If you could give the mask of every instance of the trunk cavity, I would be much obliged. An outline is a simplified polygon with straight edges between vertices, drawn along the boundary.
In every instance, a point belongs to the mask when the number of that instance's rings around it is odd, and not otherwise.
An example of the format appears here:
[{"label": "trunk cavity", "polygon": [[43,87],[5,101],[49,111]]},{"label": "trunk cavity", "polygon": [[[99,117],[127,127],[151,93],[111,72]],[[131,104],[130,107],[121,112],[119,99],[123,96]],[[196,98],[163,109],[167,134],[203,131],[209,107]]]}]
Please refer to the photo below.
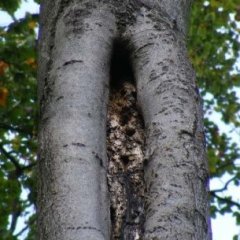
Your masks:
[{"label": "trunk cavity", "polygon": [[114,41],[113,52],[111,62],[111,69],[110,73],[111,81],[111,89],[108,109],[107,128],[107,150],[109,159],[108,172],[108,182],[110,194],[112,231],[111,240],[117,240],[121,239],[130,240],[136,240],[142,238],[144,217],[144,186],[143,163],[143,156],[144,136],[143,123],[141,115],[137,106],[137,97],[132,66],[131,67],[129,45],[127,41],[118,39]]}]

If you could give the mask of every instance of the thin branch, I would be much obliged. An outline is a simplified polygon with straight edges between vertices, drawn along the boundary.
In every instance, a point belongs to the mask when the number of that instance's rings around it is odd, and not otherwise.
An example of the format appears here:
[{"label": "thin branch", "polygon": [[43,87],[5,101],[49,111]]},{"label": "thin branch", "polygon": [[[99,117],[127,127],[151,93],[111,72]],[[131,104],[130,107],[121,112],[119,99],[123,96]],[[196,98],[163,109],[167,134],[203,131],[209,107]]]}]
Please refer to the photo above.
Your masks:
[{"label": "thin branch", "polygon": [[13,233],[15,231],[18,219],[21,214],[21,211],[18,206],[19,205],[19,201],[20,200],[16,199],[13,201],[12,210],[12,214],[11,212],[12,218],[10,226],[10,232]]},{"label": "thin branch", "polygon": [[232,161],[227,161],[227,162],[219,166],[218,166],[217,170],[220,170],[225,168],[229,166],[234,164],[234,162],[238,159],[239,155],[237,158],[230,160]]},{"label": "thin branch", "polygon": [[26,166],[22,166],[22,170],[24,171],[32,168],[32,167],[36,166],[36,162],[32,163]]},{"label": "thin branch", "polygon": [[211,192],[217,193],[218,192],[224,192],[222,191],[227,190],[228,186],[233,180],[237,178],[235,175],[234,177],[230,179],[225,183],[224,187],[220,189],[212,190]]},{"label": "thin branch", "polygon": [[25,227],[16,234],[15,237],[18,237],[24,233],[29,227],[29,225],[33,224],[36,220],[36,218],[33,218],[29,220]]},{"label": "thin branch", "polygon": [[240,204],[234,201],[233,201],[230,199],[218,196],[216,193],[211,191],[210,194],[215,197],[219,200],[228,204],[234,205],[235,206],[239,208],[240,210]]},{"label": "thin branch", "polygon": [[20,170],[21,168],[20,164],[19,163],[16,159],[15,157],[14,157],[6,151],[2,145],[0,143],[0,150],[2,153],[3,154],[13,163],[16,168]]},{"label": "thin branch", "polygon": [[31,168],[35,166],[36,165],[35,161],[34,163],[30,163],[30,164],[26,166],[19,164],[18,160],[14,157],[8,152],[4,149],[4,148],[0,143],[0,153],[1,151],[3,155],[4,154],[6,158],[10,160],[14,165],[18,174],[17,174],[18,176],[22,174],[22,172]]},{"label": "thin branch", "polygon": [[15,235],[15,237],[17,237],[23,234],[29,227],[27,224],[26,226]]},{"label": "thin branch", "polygon": [[9,125],[4,123],[0,123],[0,128],[2,129],[14,131],[18,132],[32,136],[32,133],[26,129],[19,127]]}]

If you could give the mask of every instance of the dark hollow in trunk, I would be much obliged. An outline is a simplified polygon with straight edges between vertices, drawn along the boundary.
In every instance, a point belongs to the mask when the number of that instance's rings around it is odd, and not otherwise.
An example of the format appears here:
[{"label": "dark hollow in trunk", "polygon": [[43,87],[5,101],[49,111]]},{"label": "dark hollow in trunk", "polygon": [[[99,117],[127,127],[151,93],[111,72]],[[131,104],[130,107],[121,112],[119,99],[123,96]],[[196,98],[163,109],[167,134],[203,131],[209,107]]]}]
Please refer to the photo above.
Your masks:
[{"label": "dark hollow in trunk", "polygon": [[141,239],[143,234],[144,212],[144,193],[145,191],[143,165],[144,128],[143,119],[137,105],[137,95],[130,55],[131,53],[127,41],[118,39],[114,41],[112,53],[110,76],[110,94],[108,107],[107,124],[107,143],[108,165],[108,184],[110,195],[111,209],[111,221],[112,227],[111,236],[111,240],[123,239],[126,240],[134,240]]}]

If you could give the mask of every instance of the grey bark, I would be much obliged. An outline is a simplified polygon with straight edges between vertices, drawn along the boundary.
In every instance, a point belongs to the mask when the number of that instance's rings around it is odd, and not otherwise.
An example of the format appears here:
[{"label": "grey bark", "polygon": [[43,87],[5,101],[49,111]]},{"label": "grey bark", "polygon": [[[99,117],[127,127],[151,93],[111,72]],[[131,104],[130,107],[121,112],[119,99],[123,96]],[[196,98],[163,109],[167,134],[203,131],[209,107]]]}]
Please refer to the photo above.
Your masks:
[{"label": "grey bark", "polygon": [[146,158],[145,172],[146,188],[146,215],[144,239],[210,239],[208,215],[208,171],[204,148],[204,136],[201,102],[195,81],[194,71],[188,61],[183,32],[179,31],[178,27],[170,24],[166,21],[158,21],[158,16],[147,10],[139,16],[135,25],[131,28],[132,38],[135,45],[135,50],[133,55],[139,103],[142,108],[145,123],[146,145],[145,159]]},{"label": "grey bark", "polygon": [[60,240],[91,240],[110,239],[109,199],[106,178],[107,161],[106,150],[106,116],[109,88],[111,50],[114,38],[123,38],[128,40],[131,51],[139,104],[144,117],[146,141],[145,152],[145,179],[146,183],[144,239],[183,239],[210,240],[208,216],[208,203],[207,163],[204,150],[204,136],[202,122],[202,112],[193,69],[187,59],[185,38],[188,14],[191,0],[166,0],[152,1],[138,0],[118,1],[104,0],[100,1],[82,0],[71,1],[61,0],[49,1],[45,0],[42,4],[41,11],[39,55],[39,93],[40,115],[39,148],[39,176],[38,213],[39,239]]},{"label": "grey bark", "polygon": [[101,6],[97,9],[82,5],[72,4],[68,6],[64,3],[55,1],[55,5],[50,1],[42,5],[42,26],[40,51],[39,94],[41,113],[41,118],[39,138],[39,211],[39,239],[49,240],[56,239],[61,240],[80,239],[84,240],[109,239],[110,225],[108,192],[106,186],[106,147],[104,139],[106,139],[106,111],[108,91],[109,67],[111,42],[114,31],[114,16]]}]

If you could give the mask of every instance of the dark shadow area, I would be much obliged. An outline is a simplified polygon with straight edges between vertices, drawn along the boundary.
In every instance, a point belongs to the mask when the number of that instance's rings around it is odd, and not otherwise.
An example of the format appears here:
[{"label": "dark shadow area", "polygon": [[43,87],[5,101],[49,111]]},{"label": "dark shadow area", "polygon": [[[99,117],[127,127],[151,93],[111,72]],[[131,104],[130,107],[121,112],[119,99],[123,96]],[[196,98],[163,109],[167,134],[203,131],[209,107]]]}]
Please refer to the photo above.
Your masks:
[{"label": "dark shadow area", "polygon": [[134,79],[134,74],[131,59],[131,50],[129,46],[130,45],[128,40],[118,38],[114,40],[111,59],[110,72],[110,87],[113,91],[114,90],[120,89],[125,81],[129,82],[135,85]]}]

